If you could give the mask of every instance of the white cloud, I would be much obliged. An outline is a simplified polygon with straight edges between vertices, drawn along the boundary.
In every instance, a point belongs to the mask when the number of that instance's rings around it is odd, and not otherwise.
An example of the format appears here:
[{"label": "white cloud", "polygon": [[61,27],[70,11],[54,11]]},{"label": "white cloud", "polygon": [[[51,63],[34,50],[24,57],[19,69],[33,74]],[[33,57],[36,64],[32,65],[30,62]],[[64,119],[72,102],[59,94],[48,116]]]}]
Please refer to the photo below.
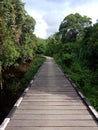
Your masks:
[{"label": "white cloud", "polygon": [[59,27],[60,24],[63,17],[63,15],[61,12],[59,15],[59,11],[52,11],[54,12],[49,12],[44,15],[43,18],[45,22],[46,22],[48,27],[47,28],[46,30],[47,36],[51,35],[58,31]]},{"label": "white cloud", "polygon": [[46,38],[47,34],[46,33],[47,25],[43,19],[41,18],[37,19],[36,18],[36,23],[34,35],[35,33],[37,37]]},{"label": "white cloud", "polygon": [[89,3],[91,4],[84,5],[81,7],[76,8],[75,11],[79,12],[80,14],[85,15],[91,18],[92,18],[92,22],[95,23],[98,17],[97,14],[98,8],[97,10],[98,6],[96,3]]},{"label": "white cloud", "polygon": [[77,13],[75,12],[82,14],[80,15],[85,15],[92,18],[94,23],[95,22],[97,18],[98,19],[97,15],[98,9],[98,0],[39,0],[22,0],[25,4],[26,2],[25,8],[27,11],[36,21],[35,33],[38,37],[45,38],[54,33],[57,31],[58,31],[59,26],[61,22],[65,17],[71,13]]}]

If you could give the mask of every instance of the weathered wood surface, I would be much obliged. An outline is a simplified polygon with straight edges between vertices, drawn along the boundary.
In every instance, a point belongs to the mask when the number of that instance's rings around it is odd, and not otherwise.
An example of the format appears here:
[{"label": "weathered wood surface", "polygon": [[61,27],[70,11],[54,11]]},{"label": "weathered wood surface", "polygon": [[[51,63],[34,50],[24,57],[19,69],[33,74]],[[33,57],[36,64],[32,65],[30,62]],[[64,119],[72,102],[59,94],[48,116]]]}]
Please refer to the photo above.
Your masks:
[{"label": "weathered wood surface", "polygon": [[89,112],[87,108],[84,104],[81,99],[68,80],[67,80],[62,72],[52,58],[47,58],[46,62],[43,64],[39,72],[30,89],[27,93],[23,100],[11,119],[11,120],[6,129],[7,130],[98,130],[98,125],[95,121],[94,117]]}]

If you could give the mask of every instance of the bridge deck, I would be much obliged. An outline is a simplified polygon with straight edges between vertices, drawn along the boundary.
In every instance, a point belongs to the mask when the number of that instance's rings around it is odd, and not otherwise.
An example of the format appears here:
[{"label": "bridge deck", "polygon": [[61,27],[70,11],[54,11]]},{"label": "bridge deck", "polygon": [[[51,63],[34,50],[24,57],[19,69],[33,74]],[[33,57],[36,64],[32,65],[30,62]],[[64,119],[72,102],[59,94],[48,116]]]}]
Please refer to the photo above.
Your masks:
[{"label": "bridge deck", "polygon": [[83,102],[77,93],[68,80],[67,80],[62,72],[55,62],[51,58],[47,58],[46,62],[43,64],[38,74],[33,83],[31,88],[28,91],[17,110],[15,112],[10,122],[6,128],[6,130],[98,130],[98,124],[96,123],[94,118],[88,110],[88,109]]}]

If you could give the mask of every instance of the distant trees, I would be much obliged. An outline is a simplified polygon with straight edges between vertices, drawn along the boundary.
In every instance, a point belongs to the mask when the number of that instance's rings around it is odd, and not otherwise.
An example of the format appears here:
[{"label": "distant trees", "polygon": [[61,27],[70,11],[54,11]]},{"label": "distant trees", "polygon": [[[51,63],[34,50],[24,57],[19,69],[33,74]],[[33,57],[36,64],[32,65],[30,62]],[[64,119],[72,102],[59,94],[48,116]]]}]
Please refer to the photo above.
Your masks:
[{"label": "distant trees", "polygon": [[46,49],[45,54],[51,56],[53,56],[56,52],[57,54],[59,50],[60,52],[60,46],[59,46],[61,42],[61,38],[60,35],[62,35],[58,32],[53,35],[47,38],[49,39],[46,40],[47,46],[46,44]]},{"label": "distant trees", "polygon": [[92,23],[90,18],[86,16],[81,16],[81,15],[77,13],[75,14],[71,14],[65,17],[61,24],[60,23],[59,31],[61,35],[62,39],[62,43],[63,42],[75,41],[78,35],[82,32],[85,27],[89,27],[91,24]]}]

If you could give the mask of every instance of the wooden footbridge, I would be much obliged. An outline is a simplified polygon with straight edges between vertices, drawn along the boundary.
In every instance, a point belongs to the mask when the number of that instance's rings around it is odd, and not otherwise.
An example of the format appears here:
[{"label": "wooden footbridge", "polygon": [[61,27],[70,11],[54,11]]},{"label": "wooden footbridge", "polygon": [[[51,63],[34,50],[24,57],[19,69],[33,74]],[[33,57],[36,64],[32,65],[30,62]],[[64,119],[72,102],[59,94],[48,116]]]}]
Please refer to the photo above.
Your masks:
[{"label": "wooden footbridge", "polygon": [[[17,108],[6,127],[5,130],[98,130],[98,125],[97,121],[95,117],[89,109],[89,108],[84,102],[70,82],[65,76],[64,74],[52,58],[47,58],[45,62],[40,69],[30,88],[25,95],[19,106]],[[97,113],[96,116],[98,116]]]}]

